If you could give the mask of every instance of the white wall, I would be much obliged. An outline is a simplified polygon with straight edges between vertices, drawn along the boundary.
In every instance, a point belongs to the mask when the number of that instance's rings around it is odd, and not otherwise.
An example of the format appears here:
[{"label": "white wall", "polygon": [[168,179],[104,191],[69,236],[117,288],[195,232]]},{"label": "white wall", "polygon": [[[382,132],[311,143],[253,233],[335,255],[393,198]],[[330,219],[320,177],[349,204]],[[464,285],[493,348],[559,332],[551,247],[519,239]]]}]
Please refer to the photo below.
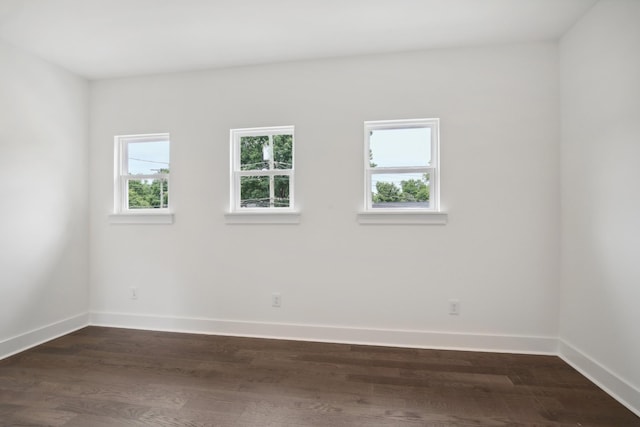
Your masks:
[{"label": "white wall", "polygon": [[[88,131],[88,85],[85,81],[0,42],[0,198],[2,202],[0,217],[0,358],[57,333],[68,332],[69,328],[87,321],[88,293]],[[78,318],[84,312],[84,321]]]},{"label": "white wall", "polygon": [[640,413],[640,280],[640,164],[640,2],[633,0],[600,1],[561,41],[562,133],[562,281],[560,334],[564,355]]},{"label": "white wall", "polygon": [[[553,351],[557,331],[559,268],[559,103],[557,47],[552,43],[489,48],[449,50],[294,63],[101,81],[91,83],[91,308],[96,323],[174,329],[379,342],[396,340],[399,344]],[[363,120],[441,117],[442,205],[449,213],[448,226],[365,226],[356,224],[356,214],[362,203]],[[301,225],[225,225],[223,214],[228,204],[230,127],[296,125],[296,196],[302,211]],[[167,131],[172,137],[171,198],[177,221],[171,226],[110,225],[106,219],[113,206],[113,135]],[[282,328],[268,323],[338,327],[314,335],[311,329]],[[474,341],[471,334],[523,336],[523,341],[491,338]],[[447,299],[460,299],[461,316],[449,316]],[[271,292],[282,293],[283,308],[271,308]],[[139,300],[128,300],[128,288],[138,286]],[[218,319],[213,323],[185,322],[185,318]],[[409,337],[380,330],[410,330]],[[446,337],[422,334],[427,331],[445,333]],[[458,340],[449,332],[462,333]]]}]

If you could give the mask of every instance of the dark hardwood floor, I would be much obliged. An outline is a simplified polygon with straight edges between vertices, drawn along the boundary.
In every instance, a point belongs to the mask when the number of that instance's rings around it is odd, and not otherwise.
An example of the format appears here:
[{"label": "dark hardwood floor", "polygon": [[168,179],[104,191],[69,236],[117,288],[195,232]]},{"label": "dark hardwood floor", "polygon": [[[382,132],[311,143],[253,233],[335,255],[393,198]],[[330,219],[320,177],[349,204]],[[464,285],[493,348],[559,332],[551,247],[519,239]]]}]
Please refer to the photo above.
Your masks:
[{"label": "dark hardwood floor", "polygon": [[0,362],[0,426],[126,427],[131,426],[554,426],[640,426],[640,419],[557,357],[451,351],[407,349],[184,334],[92,327],[88,327]]}]

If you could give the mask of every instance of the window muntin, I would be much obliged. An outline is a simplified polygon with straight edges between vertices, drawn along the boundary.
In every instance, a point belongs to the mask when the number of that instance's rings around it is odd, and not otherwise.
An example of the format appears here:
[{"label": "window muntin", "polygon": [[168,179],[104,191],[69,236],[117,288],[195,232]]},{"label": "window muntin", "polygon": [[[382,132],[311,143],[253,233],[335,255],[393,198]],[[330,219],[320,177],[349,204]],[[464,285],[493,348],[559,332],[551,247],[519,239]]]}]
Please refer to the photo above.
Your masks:
[{"label": "window muntin", "polygon": [[149,212],[165,212],[169,210],[170,143],[169,134],[147,134],[145,135],[129,135],[116,137],[116,157],[115,210],[120,213]]},{"label": "window muntin", "polygon": [[280,127],[242,129],[231,129],[232,159],[231,198],[231,211],[237,211],[292,210],[294,206],[293,194],[294,174],[294,128],[290,126]]},{"label": "window muntin", "polygon": [[438,119],[418,119],[414,120],[375,121],[365,122],[365,211],[383,210],[388,211],[398,211],[413,210],[439,212],[438,175]]}]

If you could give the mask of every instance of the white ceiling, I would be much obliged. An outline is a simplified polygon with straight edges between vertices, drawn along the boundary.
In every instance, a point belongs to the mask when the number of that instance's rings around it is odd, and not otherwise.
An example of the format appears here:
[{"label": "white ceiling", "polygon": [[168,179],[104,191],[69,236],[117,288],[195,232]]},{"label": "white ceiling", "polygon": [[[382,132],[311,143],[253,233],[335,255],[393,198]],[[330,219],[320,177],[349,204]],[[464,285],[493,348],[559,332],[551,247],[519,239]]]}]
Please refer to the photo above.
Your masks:
[{"label": "white ceiling", "polygon": [[79,75],[92,79],[131,75],[365,54],[437,48],[526,42],[557,39],[598,0],[0,0],[0,39],[32,52]]}]

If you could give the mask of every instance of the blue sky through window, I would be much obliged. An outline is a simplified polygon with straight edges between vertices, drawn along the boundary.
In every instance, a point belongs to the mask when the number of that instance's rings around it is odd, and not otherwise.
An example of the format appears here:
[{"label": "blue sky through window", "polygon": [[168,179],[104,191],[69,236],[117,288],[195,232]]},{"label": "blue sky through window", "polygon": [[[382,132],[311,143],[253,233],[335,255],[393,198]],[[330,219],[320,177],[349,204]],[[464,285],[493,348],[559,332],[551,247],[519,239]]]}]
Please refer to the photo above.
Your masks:
[{"label": "blue sky through window", "polygon": [[170,164],[169,145],[169,141],[154,141],[150,142],[133,142],[128,144],[128,169],[129,174],[151,174],[158,173],[160,169],[169,169]]},{"label": "blue sky through window", "polygon": [[381,167],[418,166],[427,166],[430,164],[431,150],[430,144],[431,138],[431,128],[401,128],[399,129],[379,129],[373,130],[369,140],[372,157],[372,162]]}]

